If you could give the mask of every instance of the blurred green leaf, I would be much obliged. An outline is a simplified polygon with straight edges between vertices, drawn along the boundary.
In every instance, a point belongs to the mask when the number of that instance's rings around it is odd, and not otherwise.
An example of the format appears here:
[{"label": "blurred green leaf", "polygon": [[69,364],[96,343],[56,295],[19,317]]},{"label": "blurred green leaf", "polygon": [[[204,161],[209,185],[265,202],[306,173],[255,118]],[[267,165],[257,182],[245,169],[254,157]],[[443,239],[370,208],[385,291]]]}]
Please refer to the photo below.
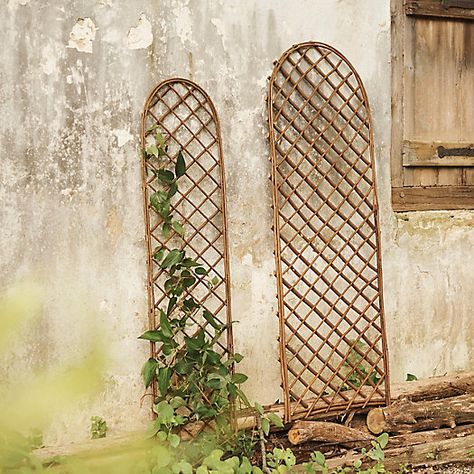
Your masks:
[{"label": "blurred green leaf", "polygon": [[186,172],[186,166],[185,161],[183,155],[181,151],[179,151],[176,162],[175,169],[175,173],[177,178],[179,178],[183,176]]},{"label": "blurred green leaf", "polygon": [[151,385],[151,384],[156,374],[156,370],[158,363],[156,359],[152,358],[150,358],[144,365],[142,369],[142,373],[146,389],[147,388]]}]

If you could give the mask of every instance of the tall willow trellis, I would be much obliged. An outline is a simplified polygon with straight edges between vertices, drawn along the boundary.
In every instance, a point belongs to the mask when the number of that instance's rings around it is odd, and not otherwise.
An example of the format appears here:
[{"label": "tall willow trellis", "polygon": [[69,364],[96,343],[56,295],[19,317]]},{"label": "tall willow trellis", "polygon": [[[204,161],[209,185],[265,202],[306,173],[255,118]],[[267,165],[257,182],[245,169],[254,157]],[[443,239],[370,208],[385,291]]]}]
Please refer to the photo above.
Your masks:
[{"label": "tall willow trellis", "polygon": [[[187,291],[227,329],[218,342],[223,358],[233,352],[230,295],[230,278],[228,252],[225,184],[220,127],[215,107],[207,94],[200,86],[186,79],[174,78],[162,82],[151,92],[145,103],[141,127],[141,144],[144,149],[150,136],[159,130],[168,149],[168,155],[175,161],[181,149],[186,162],[186,174],[180,178],[178,192],[173,198],[173,213],[186,230],[183,240],[172,233],[168,238],[164,238],[161,231],[161,220],[154,208],[150,205],[150,197],[158,188],[156,158],[142,159],[144,206],[148,255],[148,312],[150,330],[159,326],[155,311],[167,298],[164,286],[164,273],[153,257],[156,245],[169,251],[174,248],[185,249],[188,255],[207,268],[216,279],[216,284],[210,286],[205,279],[199,279]],[[212,339],[216,330],[202,317],[196,314],[194,327],[189,327],[189,336],[199,328],[204,328]],[[150,348],[152,357],[161,349],[152,342]],[[152,391],[156,397],[156,385]]]},{"label": "tall willow trellis", "polygon": [[390,401],[388,362],[384,323],[380,242],[371,119],[367,95],[358,73],[342,54],[330,46],[320,43],[308,42],[291,47],[277,62],[269,82],[268,105],[269,135],[272,165],[274,224],[280,329],[280,358],[284,395],[286,420],[344,412]]}]

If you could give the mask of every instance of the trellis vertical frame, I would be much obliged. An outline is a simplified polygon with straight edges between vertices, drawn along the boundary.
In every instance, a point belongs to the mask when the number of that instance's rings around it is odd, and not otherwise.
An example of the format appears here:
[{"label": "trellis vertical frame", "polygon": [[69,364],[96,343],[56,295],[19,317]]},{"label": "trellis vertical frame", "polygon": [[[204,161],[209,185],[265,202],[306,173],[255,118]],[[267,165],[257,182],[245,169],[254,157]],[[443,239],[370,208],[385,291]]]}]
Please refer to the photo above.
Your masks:
[{"label": "trellis vertical frame", "polygon": [[[268,84],[267,107],[269,134],[270,156],[272,167],[271,179],[272,183],[272,200],[274,241],[279,323],[279,351],[281,375],[284,400],[285,421],[289,423],[292,419],[291,404],[289,389],[285,323],[285,309],[283,289],[283,278],[281,260],[281,250],[280,219],[278,197],[277,153],[276,148],[273,110],[274,106],[274,93],[273,89],[277,75],[285,62],[292,53],[300,49],[309,48],[323,48],[339,56],[348,65],[355,77],[360,87],[367,113],[367,119],[369,134],[369,152],[371,168],[374,214],[375,219],[377,275],[378,279],[381,333],[384,374],[384,381],[385,403],[390,405],[390,380],[388,354],[385,323],[385,312],[383,294],[382,258],[381,251],[380,221],[376,180],[372,120],[367,93],[360,77],[355,69],[345,56],[334,48],[323,43],[309,41],[294,45],[281,55],[279,60],[274,62],[274,68]],[[312,414],[308,411],[308,416]]]},{"label": "trellis vertical frame", "polygon": [[[208,131],[209,124],[213,123],[216,131],[208,133],[214,136],[217,153],[217,157],[213,156],[219,166],[220,190],[220,211],[222,215],[222,247],[221,254],[223,261],[225,293],[225,315],[226,329],[225,333],[226,343],[225,347],[227,355],[232,355],[234,351],[233,340],[230,271],[227,220],[226,185],[220,122],[214,103],[204,89],[192,81],[184,78],[175,77],[162,81],[151,91],[146,100],[141,116],[140,142],[142,150],[141,158],[143,206],[145,229],[145,237],[147,256],[147,291],[148,313],[148,326],[150,330],[157,328],[157,319],[155,315],[155,308],[156,302],[154,284],[152,237],[150,210],[150,199],[148,181],[149,177],[144,150],[146,146],[148,115],[153,106],[164,98],[165,92],[161,98],[158,94],[160,90],[180,85],[187,89],[187,93],[180,97],[178,92],[179,99],[178,103],[171,107],[167,105],[170,115],[190,97],[194,97],[200,105],[193,111],[191,106],[187,105],[191,113],[185,120],[181,120],[175,131],[181,126],[200,109],[204,109],[213,118],[205,124],[200,120],[203,126],[196,135],[188,128],[194,139],[204,130]],[[156,343],[150,341],[150,358],[156,353]],[[153,401],[157,395],[156,381],[152,382],[152,388]],[[208,147],[203,151],[210,154]],[[184,237],[184,249],[187,243]],[[154,121],[160,126],[159,120]],[[184,146],[183,151],[187,152]],[[200,96],[203,101],[198,98]]]}]

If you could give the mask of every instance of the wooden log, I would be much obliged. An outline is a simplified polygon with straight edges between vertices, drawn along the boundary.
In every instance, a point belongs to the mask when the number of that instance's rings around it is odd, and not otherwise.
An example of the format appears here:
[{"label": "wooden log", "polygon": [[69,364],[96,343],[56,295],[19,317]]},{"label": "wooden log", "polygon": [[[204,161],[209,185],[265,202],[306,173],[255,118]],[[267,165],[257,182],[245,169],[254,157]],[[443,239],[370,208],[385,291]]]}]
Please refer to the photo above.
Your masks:
[{"label": "wooden log", "polygon": [[[413,401],[428,400],[439,398],[451,397],[468,393],[474,393],[474,372],[448,376],[438,377],[410,382],[404,382],[392,385],[392,400],[407,398]],[[324,400],[316,402],[313,408],[314,414],[310,419],[329,419],[346,413],[346,401],[338,395],[335,399],[335,404],[329,408]],[[255,428],[257,424],[255,411],[247,408],[237,412],[236,426],[238,430]],[[203,423],[199,422],[186,428],[185,432],[181,433],[186,441],[191,439],[204,429]],[[293,402],[291,406],[294,421],[306,418],[307,412],[304,407]],[[272,412],[284,419],[284,407],[282,403],[264,406],[266,412]],[[371,391],[372,387],[362,387],[361,394],[368,395]],[[349,399],[353,395],[352,391],[343,392]],[[315,399],[307,399],[306,404],[310,407]],[[356,430],[363,431],[363,427],[355,425]]]},{"label": "wooden log", "polygon": [[[461,463],[464,465],[474,464],[474,459],[470,459],[468,454],[474,445],[474,434],[460,438],[452,438],[445,440],[400,447],[392,449],[386,449],[385,452],[384,466],[387,471],[397,471],[401,465],[406,465],[412,468],[427,466],[440,466],[450,463]],[[330,471],[334,470],[338,467],[347,466],[352,466],[355,460],[360,459],[360,454],[352,453],[340,458],[330,458],[327,463]]]},{"label": "wooden log", "polygon": [[406,398],[395,401],[390,407],[372,409],[367,416],[367,424],[369,431],[375,434],[379,434],[383,432],[394,433],[404,433],[434,429],[444,427],[453,427],[459,424],[466,423],[474,423],[474,393],[464,395],[436,400],[414,402]]},{"label": "wooden log", "polygon": [[348,442],[361,441],[373,439],[373,437],[361,431],[340,424],[328,422],[308,421],[297,421],[288,432],[288,440],[294,445],[298,445],[308,441],[317,441],[343,444]]},{"label": "wooden log", "polygon": [[457,396],[469,393],[474,394],[474,372],[470,372],[449,376],[443,376],[409,382],[398,383],[392,386],[392,400],[396,400],[402,398],[408,398],[413,401],[428,400]]},{"label": "wooden log", "polygon": [[[454,375],[437,377],[409,382],[403,382],[392,385],[391,390],[392,400],[396,400],[400,398],[408,398],[414,401],[451,397],[469,393],[474,394],[474,372],[467,372]],[[323,401],[316,401],[312,398],[305,401],[306,405],[310,406],[314,404],[312,411],[311,419],[326,419],[347,413],[346,401],[342,396],[337,395],[331,407],[328,407],[327,403]],[[293,414],[293,421],[299,420],[307,418],[307,409],[299,404],[292,402],[290,406],[290,410]],[[240,415],[238,413],[239,423],[239,428],[249,428],[255,425],[253,416],[249,416],[249,410],[243,410]],[[267,412],[272,411],[284,419],[284,407],[282,403],[268,405],[264,407]],[[368,396],[373,391],[372,387],[362,387],[360,391],[362,396]],[[353,397],[353,391],[347,391],[343,394],[350,399]],[[360,412],[365,411],[354,406],[353,410]]]},{"label": "wooden log", "polygon": [[[474,425],[467,425],[453,429],[434,430],[421,433],[413,433],[391,437],[385,451],[384,465],[386,470],[396,472],[403,465],[414,468],[425,466],[441,466],[453,463],[459,463],[467,466],[474,464],[474,459],[470,458],[468,454],[474,445]],[[330,472],[343,467],[352,467],[355,461],[362,458],[361,453],[350,450],[341,455],[327,458],[327,465]],[[294,472],[301,473],[306,472],[302,465],[298,465]],[[369,463],[365,462],[362,467],[367,467]]]}]

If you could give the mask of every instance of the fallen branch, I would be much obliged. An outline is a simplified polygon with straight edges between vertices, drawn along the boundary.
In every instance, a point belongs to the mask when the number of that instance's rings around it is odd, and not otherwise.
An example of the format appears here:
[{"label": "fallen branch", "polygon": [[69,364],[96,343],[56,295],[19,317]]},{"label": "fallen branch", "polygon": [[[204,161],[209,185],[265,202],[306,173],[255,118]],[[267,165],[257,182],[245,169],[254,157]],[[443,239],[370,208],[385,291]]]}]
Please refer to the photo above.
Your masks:
[{"label": "fallen branch", "polygon": [[474,394],[466,394],[466,395],[436,400],[414,402],[408,399],[402,399],[398,400],[388,407],[371,409],[367,417],[367,426],[370,431],[375,434],[379,434],[383,432],[394,433],[404,433],[427,430],[444,427],[454,427],[459,424],[466,423],[474,423]]},{"label": "fallen branch", "polygon": [[308,441],[314,441],[336,443],[344,444],[348,442],[361,441],[373,439],[373,437],[361,431],[342,425],[328,422],[308,421],[297,421],[288,432],[288,440],[294,445],[298,445]]}]

